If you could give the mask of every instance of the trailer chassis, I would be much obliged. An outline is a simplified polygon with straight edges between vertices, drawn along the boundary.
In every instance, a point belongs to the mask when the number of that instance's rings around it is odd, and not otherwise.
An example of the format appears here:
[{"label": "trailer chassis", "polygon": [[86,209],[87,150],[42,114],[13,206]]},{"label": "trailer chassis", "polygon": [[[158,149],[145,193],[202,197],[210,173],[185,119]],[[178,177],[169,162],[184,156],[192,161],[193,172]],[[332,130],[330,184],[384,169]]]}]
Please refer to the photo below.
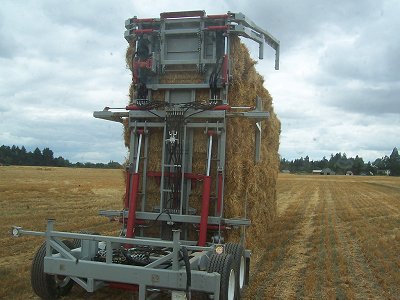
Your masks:
[{"label": "trailer chassis", "polygon": [[[63,276],[68,276],[88,292],[93,292],[100,288],[107,286],[124,288],[138,291],[140,300],[148,299],[148,290],[154,293],[155,289],[187,292],[189,287],[191,291],[199,291],[214,295],[214,299],[219,299],[220,283],[220,274],[215,272],[211,273],[204,272],[207,262],[204,260],[212,255],[220,245],[213,245],[209,247],[202,247],[185,244],[179,237],[179,230],[174,232],[172,241],[155,240],[97,235],[63,232],[54,230],[55,221],[50,219],[47,223],[47,228],[45,232],[31,231],[14,226],[11,233],[16,237],[26,235],[42,236],[46,237],[46,256],[44,260],[44,273],[55,274]],[[142,246],[163,248],[170,253],[157,258],[153,258],[151,262],[143,266],[118,264],[113,262],[113,250],[127,245],[133,247]],[[188,274],[182,263],[181,252],[184,247],[191,253],[198,253],[190,258],[190,269],[191,283],[188,288]],[[81,247],[74,249],[70,249],[63,243],[61,239],[76,239],[81,241]],[[104,247],[106,262],[92,261],[100,247]],[[52,249],[56,250],[58,254],[52,254]],[[250,252],[246,252],[247,256],[250,257]],[[170,265],[167,269],[164,265]]]}]

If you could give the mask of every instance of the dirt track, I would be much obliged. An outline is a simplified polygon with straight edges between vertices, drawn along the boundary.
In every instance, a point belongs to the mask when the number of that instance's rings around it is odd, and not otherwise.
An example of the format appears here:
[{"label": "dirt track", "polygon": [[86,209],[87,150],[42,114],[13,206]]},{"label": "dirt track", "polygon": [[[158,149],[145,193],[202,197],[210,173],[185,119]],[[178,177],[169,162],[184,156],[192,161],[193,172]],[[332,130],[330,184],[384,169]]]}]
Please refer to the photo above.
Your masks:
[{"label": "dirt track", "polygon": [[267,250],[260,255],[257,250],[252,272],[252,282],[245,295],[245,299],[400,299],[400,194],[399,181],[382,178],[326,176],[304,176],[284,175],[279,178],[278,193],[278,217],[271,228],[266,232]]}]

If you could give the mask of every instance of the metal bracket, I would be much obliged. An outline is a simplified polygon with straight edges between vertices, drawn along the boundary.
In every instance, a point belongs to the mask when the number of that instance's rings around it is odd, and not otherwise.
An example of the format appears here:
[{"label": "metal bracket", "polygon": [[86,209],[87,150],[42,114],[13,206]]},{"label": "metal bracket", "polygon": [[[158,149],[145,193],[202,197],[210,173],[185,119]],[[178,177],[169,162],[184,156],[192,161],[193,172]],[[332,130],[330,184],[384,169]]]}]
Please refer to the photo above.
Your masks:
[{"label": "metal bracket", "polygon": [[231,32],[235,32],[242,36],[249,38],[259,43],[260,47],[259,48],[259,58],[263,60],[263,46],[262,37],[266,43],[275,50],[275,69],[279,71],[280,42],[273,36],[267,31],[261,28],[243,14],[241,13],[230,13],[229,11],[230,20],[237,23],[243,26],[235,26]]}]

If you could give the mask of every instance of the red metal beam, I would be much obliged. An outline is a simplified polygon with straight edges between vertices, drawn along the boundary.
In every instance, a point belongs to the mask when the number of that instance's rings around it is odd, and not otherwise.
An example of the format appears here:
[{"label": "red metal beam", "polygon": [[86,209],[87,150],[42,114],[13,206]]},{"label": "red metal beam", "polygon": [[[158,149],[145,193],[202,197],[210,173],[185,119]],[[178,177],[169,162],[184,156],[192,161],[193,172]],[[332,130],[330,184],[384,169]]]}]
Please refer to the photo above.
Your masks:
[{"label": "red metal beam", "polygon": [[148,23],[157,22],[158,20],[154,18],[143,18],[137,19],[139,18],[135,18],[133,19],[134,23]]},{"label": "red metal beam", "polygon": [[122,283],[110,282],[108,284],[109,289],[110,288],[120,289],[132,291],[137,291],[139,290],[139,286],[138,285]]},{"label": "red metal beam", "polygon": [[129,205],[128,218],[126,236],[127,238],[131,238],[134,237],[134,231],[136,215],[136,209],[137,197],[139,185],[139,175],[138,173],[134,173],[131,177],[131,187],[129,201]]},{"label": "red metal beam", "polygon": [[206,30],[215,31],[225,31],[229,29],[229,26],[227,25],[222,25],[220,26],[209,26],[205,28]]},{"label": "red metal beam", "polygon": [[136,34],[138,34],[151,33],[155,31],[154,29],[136,29],[132,31]]},{"label": "red metal beam", "polygon": [[211,176],[204,176],[203,188],[202,203],[201,209],[200,228],[198,245],[201,246],[205,246],[206,242],[207,234],[207,230],[209,211],[210,194],[211,186]]},{"label": "red metal beam", "polygon": [[198,10],[200,11],[191,11],[173,12],[165,12],[160,14],[160,18],[162,19],[175,18],[196,17],[204,17],[206,12]]},{"label": "red metal beam", "polygon": [[230,16],[227,14],[221,14],[219,15],[207,15],[206,18],[213,19],[226,19]]},{"label": "red metal beam", "polygon": [[214,107],[213,110],[225,110],[230,111],[231,109],[230,105],[224,104],[223,105],[219,105]]},{"label": "red metal beam", "polygon": [[[184,177],[187,179],[198,180],[202,180],[205,176],[206,175],[200,174],[188,173],[184,173]],[[148,177],[160,177],[162,176],[162,172],[156,171],[148,171],[147,174]],[[164,176],[169,177],[175,177],[176,175],[176,173],[170,172],[166,172],[165,171]]]}]

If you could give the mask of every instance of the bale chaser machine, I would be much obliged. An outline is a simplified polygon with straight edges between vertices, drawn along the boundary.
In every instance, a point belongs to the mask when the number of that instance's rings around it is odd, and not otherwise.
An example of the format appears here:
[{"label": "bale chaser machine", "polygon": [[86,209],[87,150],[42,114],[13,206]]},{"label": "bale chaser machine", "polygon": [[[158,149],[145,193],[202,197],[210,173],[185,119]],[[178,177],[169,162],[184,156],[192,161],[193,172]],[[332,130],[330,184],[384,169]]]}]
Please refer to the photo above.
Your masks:
[{"label": "bale chaser machine", "polygon": [[[219,15],[206,15],[205,11],[162,12],[159,18],[143,19],[135,17],[125,21],[125,38],[134,49],[130,60],[134,90],[130,104],[123,108],[108,108],[95,112],[93,117],[125,124],[130,136],[129,159],[126,171],[126,191],[123,209],[116,211],[102,210],[99,214],[121,223],[120,235],[114,237],[88,232],[72,233],[55,230],[55,220],[48,220],[45,232],[30,231],[13,225],[12,232],[13,236],[34,235],[45,237],[45,241],[34,256],[31,274],[31,281],[34,292],[43,299],[54,299],[68,294],[75,283],[90,293],[105,287],[136,291],[140,300],[170,297],[174,299],[240,299],[242,289],[248,283],[251,251],[244,248],[243,228],[251,224],[245,215],[235,218],[228,218],[224,216],[225,152],[227,142],[226,128],[230,118],[247,118],[253,120],[255,132],[255,160],[259,159],[261,138],[261,122],[269,117],[269,113],[262,110],[261,100],[253,107],[233,107],[229,104],[228,89],[231,78],[230,39],[234,34],[259,43],[259,59],[263,58],[264,42],[276,50],[275,69],[279,67],[279,42],[270,34],[256,25],[243,14],[230,12]],[[242,238],[240,243],[224,242],[227,230],[241,230]]]}]

